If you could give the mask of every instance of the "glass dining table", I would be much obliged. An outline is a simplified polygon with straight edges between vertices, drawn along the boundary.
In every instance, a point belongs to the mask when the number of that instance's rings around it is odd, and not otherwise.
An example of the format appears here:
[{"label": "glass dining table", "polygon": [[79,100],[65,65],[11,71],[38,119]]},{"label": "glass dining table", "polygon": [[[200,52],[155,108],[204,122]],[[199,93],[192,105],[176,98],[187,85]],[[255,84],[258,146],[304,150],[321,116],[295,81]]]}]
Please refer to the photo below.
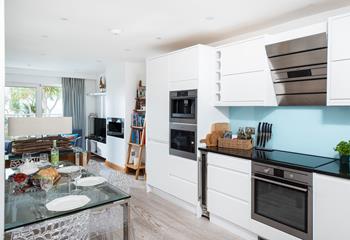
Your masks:
[{"label": "glass dining table", "polygon": [[[6,181],[5,186],[5,236],[7,236],[17,229],[47,221],[53,219],[62,218],[66,216],[73,215],[86,210],[97,209],[103,207],[108,208],[110,204],[114,206],[119,205],[123,208],[122,225],[123,231],[122,235],[124,240],[128,240],[129,238],[130,217],[129,202],[131,196],[114,186],[106,182],[94,186],[76,187],[69,177],[62,177],[55,186],[46,193],[42,190],[38,191],[15,194],[13,194],[13,190],[9,181]],[[62,197],[68,196],[71,195],[86,195],[90,200],[87,204],[82,207],[67,211],[49,211],[45,206],[46,202]],[[93,175],[85,170],[83,170],[82,173],[81,178],[88,177]]]}]

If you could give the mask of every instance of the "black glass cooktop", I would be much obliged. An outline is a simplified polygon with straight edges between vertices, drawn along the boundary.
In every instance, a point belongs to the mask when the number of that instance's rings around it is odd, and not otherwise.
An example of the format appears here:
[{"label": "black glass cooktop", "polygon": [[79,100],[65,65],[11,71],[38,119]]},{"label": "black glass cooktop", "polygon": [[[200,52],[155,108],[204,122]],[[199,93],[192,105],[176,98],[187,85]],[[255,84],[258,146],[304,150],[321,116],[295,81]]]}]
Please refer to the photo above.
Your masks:
[{"label": "black glass cooktop", "polygon": [[252,160],[259,161],[267,163],[276,164],[286,165],[291,166],[300,167],[312,170],[319,167],[329,163],[335,161],[335,159],[324,157],[309,155],[290,152],[285,151],[273,150],[260,150],[256,149],[253,153]]}]

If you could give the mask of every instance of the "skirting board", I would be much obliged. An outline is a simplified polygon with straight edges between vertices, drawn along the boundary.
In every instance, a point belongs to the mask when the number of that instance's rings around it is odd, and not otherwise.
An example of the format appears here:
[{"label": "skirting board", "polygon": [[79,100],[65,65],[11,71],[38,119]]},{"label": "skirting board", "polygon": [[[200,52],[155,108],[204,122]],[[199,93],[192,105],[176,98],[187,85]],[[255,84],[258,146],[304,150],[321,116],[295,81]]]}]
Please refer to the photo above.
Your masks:
[{"label": "skirting board", "polygon": [[178,198],[174,196],[159,189],[147,184],[147,192],[151,192],[157,195],[162,198],[171,202],[178,206],[179,206],[189,211],[194,214],[196,214],[196,210],[197,210],[196,206],[193,205]]},{"label": "skirting board", "polygon": [[118,171],[125,172],[125,167],[115,163],[110,162],[107,160],[106,159],[104,163],[105,165],[105,166],[114,170]]},{"label": "skirting board", "polygon": [[243,239],[248,240],[258,240],[258,236],[255,234],[241,227],[226,220],[211,213],[210,214],[210,222],[223,228]]}]

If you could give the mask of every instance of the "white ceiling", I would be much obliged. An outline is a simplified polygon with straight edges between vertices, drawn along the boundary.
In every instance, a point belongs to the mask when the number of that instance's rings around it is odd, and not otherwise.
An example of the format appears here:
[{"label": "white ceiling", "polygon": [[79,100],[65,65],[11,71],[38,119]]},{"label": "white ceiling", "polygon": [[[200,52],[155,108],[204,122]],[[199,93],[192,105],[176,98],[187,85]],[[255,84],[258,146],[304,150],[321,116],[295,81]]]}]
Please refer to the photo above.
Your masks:
[{"label": "white ceiling", "polygon": [[[141,61],[146,57],[200,43],[208,43],[221,40],[237,34],[263,27],[270,26],[298,18],[328,10],[338,8],[350,4],[350,0],[171,0],[23,0],[5,0],[6,67],[13,67],[75,72],[83,72],[91,74],[103,72],[105,65],[112,61]],[[122,29],[122,33],[116,36],[108,31],[114,28]]]}]

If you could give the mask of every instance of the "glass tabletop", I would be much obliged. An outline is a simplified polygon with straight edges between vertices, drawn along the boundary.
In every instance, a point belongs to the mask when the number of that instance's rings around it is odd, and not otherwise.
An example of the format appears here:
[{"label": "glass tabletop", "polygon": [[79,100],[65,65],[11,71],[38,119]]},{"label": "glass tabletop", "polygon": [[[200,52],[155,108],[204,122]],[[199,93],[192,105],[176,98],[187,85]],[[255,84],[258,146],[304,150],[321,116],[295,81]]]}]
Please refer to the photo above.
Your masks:
[{"label": "glass tabletop", "polygon": [[[15,195],[10,192],[11,187],[9,182],[6,182],[5,193],[5,231],[43,221],[67,215],[88,209],[98,207],[107,204],[124,200],[129,198],[131,196],[107,182],[95,186],[83,187],[76,187],[69,177],[62,177],[56,185],[46,195],[45,191],[29,192]],[[90,202],[84,206],[73,210],[61,212],[49,211],[45,206],[46,202],[69,195],[84,195],[90,198]],[[94,176],[90,173],[84,171],[82,177]]]}]

